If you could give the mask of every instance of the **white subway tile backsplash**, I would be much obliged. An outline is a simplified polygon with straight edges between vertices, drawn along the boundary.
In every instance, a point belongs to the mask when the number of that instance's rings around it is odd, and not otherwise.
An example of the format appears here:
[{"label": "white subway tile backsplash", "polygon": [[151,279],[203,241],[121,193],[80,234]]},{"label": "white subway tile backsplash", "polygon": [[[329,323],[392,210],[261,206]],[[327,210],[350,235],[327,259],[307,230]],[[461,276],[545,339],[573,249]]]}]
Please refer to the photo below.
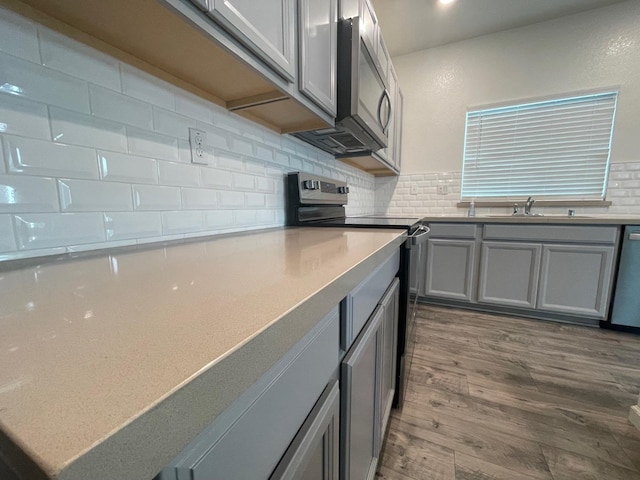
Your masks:
[{"label": "white subway tile backsplash", "polygon": [[289,166],[289,155],[285,153],[276,150],[275,155],[275,161],[279,164],[285,166]]},{"label": "white subway tile backsplash", "polygon": [[244,168],[242,160],[238,155],[235,155],[228,152],[220,151],[216,151],[216,165],[221,168],[232,170],[243,171]]},{"label": "white subway tile backsplash", "polygon": [[[306,169],[334,178],[348,177],[353,186],[349,214],[372,213],[374,178],[343,164],[297,140],[277,134],[150,75],[0,8],[0,85],[6,84],[0,98],[0,179],[5,180],[5,207],[0,214],[0,260],[137,244],[280,225],[284,224],[284,177],[287,171]],[[187,130],[194,125],[206,132],[208,166],[192,165]]]},{"label": "white subway tile backsplash", "polygon": [[0,9],[0,51],[5,52],[32,62],[39,63],[40,59],[36,27],[33,23],[6,9]]},{"label": "white subway tile backsplash", "polygon": [[5,151],[4,153],[5,148],[4,145],[3,138],[0,134],[0,174],[7,172],[6,168]]},{"label": "white subway tile backsplash", "polygon": [[162,227],[161,214],[158,212],[110,212],[104,214],[104,218],[107,240],[117,240],[134,239],[162,235]]},{"label": "white subway tile backsplash", "polygon": [[98,151],[98,156],[101,178],[108,181],[135,183],[158,184],[158,174],[156,161],[150,158],[140,157],[113,152],[103,151]]},{"label": "white subway tile backsplash", "polygon": [[176,105],[174,91],[173,87],[165,82],[135,68],[121,63],[121,69],[122,91],[127,95],[134,97],[152,104],[166,108],[170,110],[174,110]]},{"label": "white subway tile backsplash", "polygon": [[253,145],[252,143],[237,136],[231,136],[231,148],[235,153],[248,156],[253,156]]},{"label": "white subway tile backsplash", "polygon": [[274,181],[270,178],[266,177],[256,177],[256,190],[260,192],[271,193],[275,191]]},{"label": "white subway tile backsplash", "polygon": [[105,233],[101,213],[66,213],[58,214],[50,213],[48,214],[22,214],[14,216],[18,248],[21,250],[57,247],[80,244],[101,242],[105,241]]},{"label": "white subway tile backsplash", "polygon": [[257,212],[254,210],[234,210],[235,220],[235,224],[243,226],[255,226],[257,222]]},{"label": "white subway tile backsplash", "polygon": [[119,70],[119,65],[117,60],[56,32],[44,29],[40,29],[39,34],[40,48],[42,64],[48,67],[99,85],[116,90],[121,89]]},{"label": "white subway tile backsplash", "polygon": [[7,135],[3,137],[4,151],[8,171],[12,173],[41,176],[55,176],[98,179],[98,165],[95,150],[88,148],[21,137]]},{"label": "white subway tile backsplash", "polygon": [[32,138],[51,139],[51,133],[46,105],[38,103],[19,97],[8,95],[0,95],[0,133],[4,133],[28,136]]},{"label": "white subway tile backsplash", "polygon": [[256,223],[263,225],[274,224],[276,221],[276,212],[273,210],[260,210],[256,212]]},{"label": "white subway tile backsplash", "polygon": [[233,182],[233,175],[230,171],[215,169],[214,168],[202,167],[201,170],[201,174],[202,182],[203,186],[218,188],[224,188],[231,189]]},{"label": "white subway tile backsplash", "polygon": [[216,107],[211,103],[188,92],[182,91],[178,89],[175,93],[175,108],[176,112],[190,118],[198,120],[210,125],[213,123],[213,111]]},{"label": "white subway tile backsplash", "polygon": [[118,151],[127,151],[127,146],[125,128],[122,124],[96,118],[89,115],[82,114],[50,106],[51,131],[54,141],[97,148]]},{"label": "white subway tile backsplash", "polygon": [[59,211],[59,206],[57,198],[57,189],[55,183],[55,179],[43,177],[32,177],[16,175],[0,175],[0,212],[6,213],[47,212],[55,212]]},{"label": "white subway tile backsplash", "polygon": [[239,173],[234,173],[233,176],[233,186],[235,189],[248,190],[255,190],[255,176]]},{"label": "white subway tile backsplash", "polygon": [[59,179],[60,203],[63,211],[68,212],[123,211],[127,211],[132,210],[133,203],[132,202],[131,185],[124,183],[116,183],[85,180]]},{"label": "white subway tile backsplash", "polygon": [[148,104],[106,88],[99,86],[90,84],[89,89],[91,113],[95,116],[106,119],[150,130],[153,128],[153,122],[152,107]]},{"label": "white subway tile backsplash", "polygon": [[180,138],[181,139],[189,139],[189,128],[195,128],[197,124],[196,120],[194,120],[179,114],[160,108],[154,107],[153,110],[154,130],[159,133]]},{"label": "white subway tile backsplash", "polygon": [[187,186],[199,186],[200,180],[200,167],[196,165],[160,161],[158,163],[159,183],[164,185]]},{"label": "white subway tile backsplash", "polygon": [[197,128],[201,130],[205,131],[207,138],[207,144],[211,147],[227,150],[230,148],[230,142],[229,133],[225,131],[214,126],[212,126],[202,122],[197,122]]},{"label": "white subway tile backsplash", "polygon": [[155,211],[170,210],[177,210],[181,208],[181,196],[179,187],[173,187],[145,185],[133,185],[133,198],[135,210]]},{"label": "white subway tile backsplash", "polygon": [[[10,252],[16,250],[16,245],[13,224],[12,216],[7,214],[3,215],[0,215],[0,252]],[[0,28],[2,25],[1,20],[0,22]]]},{"label": "white subway tile backsplash", "polygon": [[265,164],[261,161],[245,160],[245,171],[261,176],[265,176]]},{"label": "white subway tile backsplash", "polygon": [[227,228],[233,226],[234,222],[233,210],[213,210],[209,211],[203,212],[204,218],[204,227],[207,229],[216,229]]},{"label": "white subway tile backsplash", "polygon": [[219,205],[223,207],[240,207],[244,206],[245,200],[244,193],[235,191],[219,191],[218,193]]},{"label": "white subway tile backsplash", "polygon": [[256,144],[256,148],[255,157],[258,159],[268,162],[274,162],[274,152],[272,148],[268,147],[258,144]]},{"label": "white subway tile backsplash", "polygon": [[266,201],[265,194],[259,193],[246,193],[245,196],[246,205],[249,207],[263,207],[266,205]]},{"label": "white subway tile backsplash", "polygon": [[215,190],[202,188],[182,188],[182,204],[184,209],[205,209],[203,210],[214,208],[217,204],[217,193]]},{"label": "white subway tile backsplash", "polygon": [[0,93],[22,97],[41,102],[46,102],[53,105],[63,106],[67,108],[85,113],[89,113],[88,88],[86,82],[32,63],[0,52]]},{"label": "white subway tile backsplash", "polygon": [[126,128],[128,143],[128,148],[130,154],[145,156],[158,159],[174,161],[179,161],[177,138],[166,136],[132,127],[127,126]]},{"label": "white subway tile backsplash", "polygon": [[172,212],[163,212],[162,216],[163,234],[173,234],[193,232],[201,231],[203,227],[202,213],[198,211],[176,211]]}]

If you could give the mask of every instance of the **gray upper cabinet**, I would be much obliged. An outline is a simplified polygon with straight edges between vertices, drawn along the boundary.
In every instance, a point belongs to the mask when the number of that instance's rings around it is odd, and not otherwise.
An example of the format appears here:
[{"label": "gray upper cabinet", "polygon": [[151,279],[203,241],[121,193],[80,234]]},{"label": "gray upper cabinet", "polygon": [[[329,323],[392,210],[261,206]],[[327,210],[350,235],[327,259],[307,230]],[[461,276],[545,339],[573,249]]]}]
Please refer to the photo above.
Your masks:
[{"label": "gray upper cabinet", "polygon": [[425,290],[424,295],[464,301],[472,301],[476,258],[476,241],[460,239],[436,239],[430,238],[427,245]]},{"label": "gray upper cabinet", "polygon": [[589,245],[559,245],[547,244],[543,246],[540,291],[538,298],[538,308],[542,310],[594,317],[601,319],[606,317],[609,300],[615,247],[611,246]]},{"label": "gray upper cabinet", "polygon": [[374,10],[369,0],[361,0],[359,7],[359,14],[362,38],[370,52],[374,58],[377,56],[378,40],[379,27],[377,18]]},{"label": "gray upper cabinet", "polygon": [[484,241],[482,247],[479,275],[478,302],[509,306],[514,306],[528,308],[535,308],[542,245],[538,244],[507,242],[494,242]]},{"label": "gray upper cabinet", "polygon": [[340,400],[338,382],[334,380],[327,387],[303,425],[278,466],[269,480],[339,480],[339,430],[340,412],[339,408]]},{"label": "gray upper cabinet", "polygon": [[316,103],[328,113],[335,117],[337,108],[337,92],[336,83],[337,61],[337,0],[325,0],[321,1],[305,0],[299,0],[298,10],[299,20],[299,88],[302,93]]},{"label": "gray upper cabinet", "polygon": [[261,59],[289,81],[294,82],[296,70],[295,27],[294,16],[295,0],[262,0],[258,2],[254,0],[208,0],[209,7],[208,14],[224,27],[230,31]]}]

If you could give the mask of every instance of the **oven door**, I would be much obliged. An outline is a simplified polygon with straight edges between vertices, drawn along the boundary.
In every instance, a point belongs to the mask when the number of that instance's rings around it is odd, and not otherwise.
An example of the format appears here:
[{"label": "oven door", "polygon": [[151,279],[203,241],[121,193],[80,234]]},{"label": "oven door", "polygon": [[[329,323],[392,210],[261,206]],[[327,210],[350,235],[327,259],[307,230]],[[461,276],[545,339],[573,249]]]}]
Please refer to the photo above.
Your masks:
[{"label": "oven door", "polygon": [[[415,338],[417,307],[417,302],[424,275],[422,275],[419,268],[424,258],[429,230],[427,226],[422,226],[410,236],[407,242],[409,264],[407,278],[407,296],[406,301],[408,306],[404,320],[404,325],[399,324],[399,340],[403,345],[398,345],[398,349],[402,352],[399,356],[396,396],[394,407],[401,409],[405,398],[415,346]],[[411,281],[414,277],[416,282],[414,288],[411,287]]]}]

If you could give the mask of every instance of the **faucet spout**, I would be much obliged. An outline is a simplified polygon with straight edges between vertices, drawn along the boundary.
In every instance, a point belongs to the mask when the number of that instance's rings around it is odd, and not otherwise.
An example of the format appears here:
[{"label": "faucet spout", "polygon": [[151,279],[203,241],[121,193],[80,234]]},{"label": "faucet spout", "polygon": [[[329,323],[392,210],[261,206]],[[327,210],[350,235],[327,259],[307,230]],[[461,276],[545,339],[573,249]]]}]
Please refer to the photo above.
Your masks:
[{"label": "faucet spout", "polygon": [[531,209],[533,205],[535,202],[535,201],[530,195],[527,200],[525,204],[524,211],[525,215],[530,215],[531,213]]}]

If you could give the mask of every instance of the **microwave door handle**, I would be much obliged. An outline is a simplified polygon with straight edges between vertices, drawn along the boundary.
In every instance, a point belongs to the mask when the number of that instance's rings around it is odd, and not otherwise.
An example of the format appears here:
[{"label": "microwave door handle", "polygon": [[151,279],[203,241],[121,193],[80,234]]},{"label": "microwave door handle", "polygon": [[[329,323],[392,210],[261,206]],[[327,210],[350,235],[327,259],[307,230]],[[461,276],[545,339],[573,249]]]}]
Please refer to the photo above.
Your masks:
[{"label": "microwave door handle", "polygon": [[392,116],[392,106],[390,96],[388,90],[385,89],[384,92],[383,96],[386,97],[387,102],[388,106],[388,115],[385,123],[383,129],[384,132],[387,133],[388,129]]},{"label": "microwave door handle", "polygon": [[377,118],[379,125],[382,129],[384,132],[385,128],[381,117],[381,111],[383,102],[387,93],[386,89],[385,89],[379,99],[377,111]]}]

